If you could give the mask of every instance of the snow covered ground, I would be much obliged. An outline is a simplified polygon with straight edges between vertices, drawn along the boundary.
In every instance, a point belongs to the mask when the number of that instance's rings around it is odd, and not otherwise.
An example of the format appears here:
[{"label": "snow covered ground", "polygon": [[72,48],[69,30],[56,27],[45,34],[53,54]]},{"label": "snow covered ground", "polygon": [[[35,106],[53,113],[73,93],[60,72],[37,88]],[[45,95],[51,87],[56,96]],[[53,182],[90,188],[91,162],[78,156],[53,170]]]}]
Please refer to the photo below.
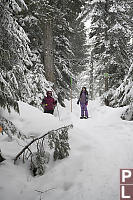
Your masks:
[{"label": "snow covered ground", "polygon": [[24,145],[24,142],[14,136],[13,141],[9,141],[7,135],[0,135],[0,147],[6,160],[0,164],[0,200],[37,200],[41,199],[50,200],[85,200],[89,199],[94,200],[119,200],[119,174],[120,168],[133,168],[133,122],[129,121],[124,121],[120,119],[120,115],[125,108],[110,108],[105,106],[101,106],[98,100],[89,103],[88,107],[91,118],[80,120],[80,107],[76,104],[76,100],[73,100],[73,113],[70,112],[70,102],[66,101],[66,108],[59,108],[61,122],[58,118],[58,112],[56,111],[54,116],[43,113],[37,109],[23,103],[19,101],[20,109],[20,115],[13,113],[11,116],[5,113],[6,117],[12,121],[23,133],[29,136],[32,135],[38,136],[48,131],[62,126],[68,124],[73,123],[74,127],[69,134],[69,140],[71,148],[70,155],[68,158],[54,162],[55,161],[50,162],[45,174],[41,176],[32,177],[27,166],[21,162],[19,165],[14,165],[12,160],[15,156],[23,147],[19,145]]}]

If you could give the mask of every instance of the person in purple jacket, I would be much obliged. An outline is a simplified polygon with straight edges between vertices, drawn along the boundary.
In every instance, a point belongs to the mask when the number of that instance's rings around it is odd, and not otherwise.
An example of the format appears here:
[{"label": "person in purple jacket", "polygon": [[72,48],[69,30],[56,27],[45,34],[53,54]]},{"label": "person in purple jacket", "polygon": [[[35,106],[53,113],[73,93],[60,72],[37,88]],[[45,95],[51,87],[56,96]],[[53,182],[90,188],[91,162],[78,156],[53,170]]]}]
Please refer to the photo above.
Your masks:
[{"label": "person in purple jacket", "polygon": [[54,113],[54,109],[57,104],[57,102],[52,96],[52,92],[51,91],[47,91],[47,96],[43,97],[45,98],[43,99],[41,104],[44,110],[44,113],[48,113],[53,114]]},{"label": "person in purple jacket", "polygon": [[88,93],[86,89],[86,87],[82,87],[82,89],[80,93],[80,96],[77,102],[78,105],[80,102],[81,110],[81,117],[79,118],[83,119],[83,118],[87,119],[88,117],[88,112],[87,108],[88,102]]}]

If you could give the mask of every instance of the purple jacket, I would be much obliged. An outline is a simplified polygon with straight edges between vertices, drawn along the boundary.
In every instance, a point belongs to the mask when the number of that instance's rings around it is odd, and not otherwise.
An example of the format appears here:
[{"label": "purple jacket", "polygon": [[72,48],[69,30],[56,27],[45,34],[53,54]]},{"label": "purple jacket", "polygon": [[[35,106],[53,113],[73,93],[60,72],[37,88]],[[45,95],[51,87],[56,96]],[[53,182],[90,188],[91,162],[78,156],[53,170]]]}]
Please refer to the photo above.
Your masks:
[{"label": "purple jacket", "polygon": [[53,97],[51,97],[47,96],[46,98],[45,96],[42,102],[42,104],[45,110],[54,110],[55,107],[57,103],[57,101],[55,101]]},{"label": "purple jacket", "polygon": [[86,91],[87,92],[82,92],[80,93],[80,97],[78,101],[79,102],[81,103],[79,104],[87,104],[88,102],[88,92]]},{"label": "purple jacket", "polygon": [[81,104],[85,104],[86,102],[86,96],[85,92],[82,92],[81,96],[80,97],[80,102]]}]

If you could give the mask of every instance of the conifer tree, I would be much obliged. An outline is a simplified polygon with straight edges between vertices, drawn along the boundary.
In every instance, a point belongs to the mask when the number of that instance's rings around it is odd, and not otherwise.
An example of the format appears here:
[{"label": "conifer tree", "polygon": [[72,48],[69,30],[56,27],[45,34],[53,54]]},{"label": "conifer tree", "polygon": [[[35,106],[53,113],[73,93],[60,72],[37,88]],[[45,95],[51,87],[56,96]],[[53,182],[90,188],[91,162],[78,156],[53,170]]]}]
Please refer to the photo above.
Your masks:
[{"label": "conifer tree", "polygon": [[26,71],[25,63],[27,63],[27,65],[31,65],[28,55],[30,52],[27,43],[28,39],[24,31],[21,27],[17,22],[15,17],[15,13],[19,12],[21,10],[21,6],[27,8],[22,0],[20,6],[15,2],[17,1],[6,1],[2,0],[0,4],[0,31],[1,35],[0,42],[0,65],[1,69],[0,82],[0,106],[5,108],[6,106],[10,112],[10,106],[14,106],[14,109],[18,110],[17,103],[15,103],[15,99],[17,101],[19,96],[21,99],[21,94],[27,92],[25,91],[29,89],[25,86],[26,81],[24,75]]},{"label": "conifer tree", "polygon": [[[72,51],[74,50],[73,44],[74,46],[74,39],[76,32],[76,27],[73,31],[72,21],[75,21],[81,11],[81,8],[85,1],[65,1],[67,0],[59,1],[60,0],[52,1],[43,1],[39,0],[37,1],[29,0],[31,1],[25,0],[28,7],[28,13],[25,18],[23,17],[23,21],[25,25],[24,28],[28,34],[31,41],[31,45],[32,53],[36,51],[40,54],[40,57],[47,80],[55,83],[57,93],[62,94],[61,96],[67,95],[65,96],[68,97],[68,93],[70,84],[70,76],[74,77],[72,73],[72,68],[69,62],[68,63],[68,58],[75,58],[76,52]],[[51,31],[51,52],[48,53],[46,48],[49,44],[46,31],[45,24]],[[47,58],[47,52],[49,55],[49,61],[51,58],[51,68]],[[82,43],[80,48],[81,50],[83,45]],[[81,31],[78,36],[80,38]],[[22,13],[24,17],[25,13]],[[82,34],[81,38],[84,35]],[[51,77],[47,76],[50,75]],[[49,24],[50,21],[50,26]],[[73,42],[72,40],[73,37]]]},{"label": "conifer tree", "polygon": [[92,58],[95,66],[96,72],[96,77],[99,79],[103,78],[104,73],[108,73],[110,76],[109,88],[116,88],[121,84],[124,77],[128,70],[130,63],[130,61],[128,51],[129,33],[130,28],[128,24],[130,20],[129,19],[128,11],[129,7],[128,6],[128,2],[116,0],[116,1],[111,0],[107,0],[105,1],[91,1],[90,6],[91,14],[91,26],[90,37],[92,45],[93,45],[92,52],[93,57]]}]

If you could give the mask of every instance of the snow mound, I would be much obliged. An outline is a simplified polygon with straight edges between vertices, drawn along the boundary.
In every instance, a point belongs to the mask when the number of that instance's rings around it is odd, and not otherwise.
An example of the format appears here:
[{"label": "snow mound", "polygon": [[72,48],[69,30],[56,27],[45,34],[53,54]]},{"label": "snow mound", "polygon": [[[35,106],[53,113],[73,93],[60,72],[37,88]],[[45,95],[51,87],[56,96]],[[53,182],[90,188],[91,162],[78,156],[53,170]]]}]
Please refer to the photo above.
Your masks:
[{"label": "snow mound", "polygon": [[61,121],[60,121],[54,116],[50,114],[44,113],[40,110],[39,109],[25,103],[21,101],[18,102],[20,114],[16,113],[13,109],[10,114],[6,111],[3,111],[2,115],[8,120],[11,121],[22,134],[28,137],[33,136],[33,137],[37,137],[42,135],[46,133],[51,130],[56,129],[64,125]]}]

